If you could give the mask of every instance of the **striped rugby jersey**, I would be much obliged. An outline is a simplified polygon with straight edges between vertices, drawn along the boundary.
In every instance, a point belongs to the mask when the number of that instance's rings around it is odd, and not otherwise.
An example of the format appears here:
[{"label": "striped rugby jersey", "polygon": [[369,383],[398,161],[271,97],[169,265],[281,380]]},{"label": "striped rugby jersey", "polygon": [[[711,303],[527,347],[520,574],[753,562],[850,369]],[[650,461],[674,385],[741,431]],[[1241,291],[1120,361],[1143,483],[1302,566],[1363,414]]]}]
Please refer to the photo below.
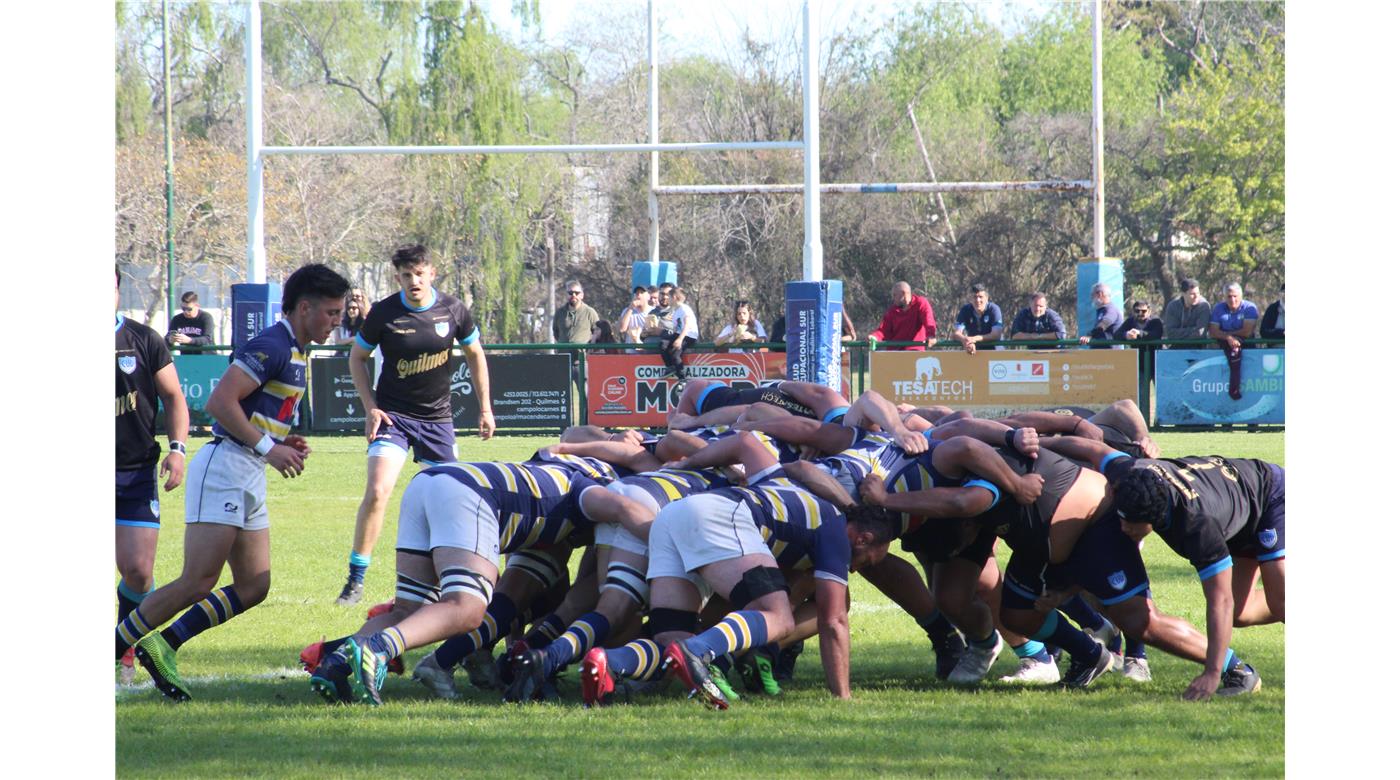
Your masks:
[{"label": "striped rugby jersey", "polygon": [[720,488],[731,486],[731,482],[716,472],[708,469],[660,469],[655,471],[644,472],[622,478],[622,483],[640,488],[653,498],[659,508],[685,497]]},{"label": "striped rugby jersey", "polygon": [[814,576],[845,584],[851,560],[851,548],[846,532],[845,516],[832,504],[816,496],[785,477],[768,477],[746,487],[721,488],[712,492],[746,503],[752,511],[754,522],[781,569],[794,570],[814,569]]},{"label": "striped rugby jersey", "polygon": [[583,515],[579,507],[579,496],[586,487],[603,484],[578,469],[563,464],[535,462],[519,463],[479,462],[442,464],[425,470],[421,474],[447,474],[478,493],[497,514],[500,534],[500,553],[508,553],[527,548],[547,547],[565,540],[577,529],[592,525]]},{"label": "striped rugby jersey", "polygon": [[[886,489],[891,492],[902,493],[942,487],[960,487],[975,483],[982,486],[990,486],[996,498],[996,503],[1001,503],[1001,493],[987,481],[970,474],[959,480],[942,474],[933,465],[933,454],[941,441],[929,439],[929,450],[914,456],[906,455],[889,469],[885,481]],[[896,512],[895,538],[899,538],[918,529],[927,519],[901,512]],[[904,453],[893,446],[891,448]]]},{"label": "striped rugby jersey", "polygon": [[846,473],[857,488],[862,480],[871,473],[885,479],[892,470],[906,464],[909,457],[886,434],[853,429],[853,443],[840,453],[819,459],[818,463],[827,467],[833,474]]},{"label": "striped rugby jersey", "polygon": [[[280,443],[289,434],[295,421],[300,400],[305,393],[307,376],[307,356],[295,338],[289,322],[284,319],[266,328],[232,355],[231,364],[239,368],[260,384],[257,390],[239,401],[240,407],[254,427]],[[216,421],[213,430],[214,435],[236,439]],[[242,442],[249,447],[257,442]]]}]

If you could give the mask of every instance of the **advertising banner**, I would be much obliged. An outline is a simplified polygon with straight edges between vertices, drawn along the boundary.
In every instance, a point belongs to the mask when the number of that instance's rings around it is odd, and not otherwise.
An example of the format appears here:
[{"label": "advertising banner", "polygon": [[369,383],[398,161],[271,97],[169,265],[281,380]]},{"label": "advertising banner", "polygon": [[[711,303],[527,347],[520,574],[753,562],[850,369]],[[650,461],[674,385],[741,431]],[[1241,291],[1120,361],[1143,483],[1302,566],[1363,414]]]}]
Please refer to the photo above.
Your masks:
[{"label": "advertising banner", "polygon": [[908,352],[902,351],[877,352],[872,355],[871,386],[895,404],[906,403],[918,406],[943,405],[987,415],[999,415],[1007,412],[1070,405],[1099,409],[1123,398],[1137,399],[1138,352],[1134,350],[1069,350],[1010,351],[982,350],[970,355],[961,351]]},{"label": "advertising banner", "polygon": [[312,430],[319,432],[348,431],[364,433],[365,410],[355,389],[349,369],[349,358],[342,355],[313,356],[310,366],[308,391],[311,408]]},{"label": "advertising banner", "polygon": [[[229,364],[229,356],[205,354],[174,354],[172,358],[189,412],[191,426],[213,426],[213,420],[205,411],[205,405]],[[164,431],[164,409],[161,403],[158,409],[156,426],[159,430]]]},{"label": "advertising banner", "polygon": [[841,347],[843,284],[837,280],[810,282],[787,282],[785,288],[787,379],[822,384],[839,391],[842,382],[841,359]]},{"label": "advertising banner", "polygon": [[[658,354],[651,352],[620,355],[589,354],[587,358],[587,419],[590,424],[608,427],[665,427],[667,412],[679,402],[681,391],[680,383],[667,372]],[[683,361],[691,379],[713,379],[741,388],[758,386],[763,380],[780,380],[785,378],[786,354],[772,352],[688,354]],[[845,393],[849,398],[849,383],[847,379]]]},{"label": "advertising banner", "polygon": [[1283,349],[1244,349],[1242,353],[1240,400],[1232,400],[1228,394],[1229,374],[1226,359],[1221,350],[1172,350],[1159,350],[1155,355],[1156,413],[1157,423],[1171,425],[1254,424],[1284,424],[1285,357]]},{"label": "advertising banner", "polygon": [[266,327],[281,319],[281,285],[276,283],[259,284],[247,283],[239,283],[231,286],[233,317],[230,343],[237,349],[255,337]]}]

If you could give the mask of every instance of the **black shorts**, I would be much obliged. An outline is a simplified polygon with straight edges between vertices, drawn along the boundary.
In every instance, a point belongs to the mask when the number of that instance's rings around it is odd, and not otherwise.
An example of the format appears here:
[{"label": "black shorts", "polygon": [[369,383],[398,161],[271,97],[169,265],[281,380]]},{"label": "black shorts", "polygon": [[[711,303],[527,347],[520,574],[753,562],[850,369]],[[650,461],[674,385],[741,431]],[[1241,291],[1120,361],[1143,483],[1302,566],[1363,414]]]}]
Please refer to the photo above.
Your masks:
[{"label": "black shorts", "polygon": [[131,470],[116,470],[116,481],[115,521],[117,526],[159,528],[159,505],[157,489],[156,466],[151,466],[146,468]]},{"label": "black shorts", "polygon": [[1006,569],[1002,599],[1004,605],[1014,609],[1032,609],[1036,598],[1047,589],[1065,590],[1073,586],[1080,586],[1108,607],[1136,596],[1151,597],[1149,580],[1137,544],[1123,533],[1117,516],[1110,513],[1101,518],[1083,532],[1065,564],[1048,564],[1048,548],[1024,548],[1013,553]]},{"label": "black shorts", "polygon": [[762,402],[783,408],[796,416],[819,419],[810,407],[800,403],[790,395],[776,388],[769,387],[736,388],[727,385],[715,384],[704,389],[697,404],[698,413],[703,414],[721,408]]},{"label": "black shorts", "polygon": [[963,559],[982,567],[991,555],[996,539],[995,530],[974,520],[945,520],[932,519],[924,521],[918,528],[900,537],[902,551],[916,555],[922,563],[931,564],[944,563],[955,558]]},{"label": "black shorts", "polygon": [[1256,559],[1261,563],[1285,558],[1285,502],[1284,469],[1274,464],[1269,464],[1272,479],[1260,520],[1250,537],[1243,539],[1231,539],[1228,545],[1233,557]]}]

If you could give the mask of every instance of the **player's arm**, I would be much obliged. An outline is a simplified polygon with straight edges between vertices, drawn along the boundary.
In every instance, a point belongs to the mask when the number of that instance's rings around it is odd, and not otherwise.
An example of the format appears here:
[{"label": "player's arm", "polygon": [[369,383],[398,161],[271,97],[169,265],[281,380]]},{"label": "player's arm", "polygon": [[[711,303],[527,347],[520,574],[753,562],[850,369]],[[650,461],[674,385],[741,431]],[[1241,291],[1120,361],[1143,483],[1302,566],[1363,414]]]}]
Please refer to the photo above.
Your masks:
[{"label": "player's arm", "polygon": [[997,493],[986,487],[939,487],[920,490],[892,493],[887,492],[883,480],[875,474],[870,474],[860,484],[861,496],[866,503],[918,517],[939,518],[970,518],[984,513],[996,503]]},{"label": "player's arm", "polygon": [[647,541],[650,529],[656,515],[637,501],[595,485],[598,489],[588,488],[584,490],[579,499],[581,508],[586,516],[596,522],[616,523],[640,540]]},{"label": "player's arm", "polygon": [[689,415],[679,412],[674,413],[668,421],[668,427],[675,429],[720,426],[732,426],[750,406],[745,404],[717,408],[698,415]]},{"label": "player's arm", "polygon": [[556,454],[590,457],[637,472],[654,470],[661,467],[661,461],[641,446],[625,441],[596,441],[553,444],[540,449],[540,453],[549,452]]},{"label": "player's arm", "polygon": [[[167,477],[163,489],[168,492],[179,486],[183,480],[186,466],[186,457],[183,446],[188,439],[189,410],[180,387],[177,373],[173,362],[166,365],[156,372],[153,378],[156,391],[166,411],[166,425],[172,450],[161,464],[160,473]],[[177,442],[181,445],[179,450],[173,449]]]},{"label": "player's arm", "polygon": [[1019,428],[1024,427],[1033,429],[1039,434],[1049,436],[1058,434],[1079,436],[1102,442],[1102,430],[1096,425],[1077,415],[1062,415],[1051,412],[1033,411],[1024,411],[1002,418],[999,422],[1009,426]]},{"label": "player's arm", "polygon": [[367,342],[358,334],[353,341],[349,359],[349,368],[353,384],[365,410],[365,428],[367,440],[373,441],[381,425],[392,425],[390,417],[378,407],[370,374],[370,366],[373,359],[373,346],[366,346]]},{"label": "player's arm", "polygon": [[1007,446],[1033,460],[1039,453],[1039,437],[1036,429],[1029,427],[1014,428],[996,421],[967,417],[950,422],[932,429],[928,434],[931,440],[946,441],[959,436],[968,437],[992,446]]},{"label": "player's arm", "polygon": [[784,472],[791,479],[806,487],[813,494],[833,504],[843,511],[856,505],[856,501],[829,473],[810,461],[798,460],[783,465]]},{"label": "player's arm", "polygon": [[241,442],[255,450],[284,477],[290,478],[299,475],[304,467],[304,456],[302,452],[286,443],[277,443],[253,425],[240,407],[240,401],[258,390],[261,384],[237,364],[228,367],[206,403],[205,409],[221,426]]},{"label": "player's arm", "polygon": [[480,403],[479,422],[479,429],[482,440],[487,440],[493,436],[496,426],[491,404],[489,372],[485,353],[479,338],[463,345],[463,352],[470,371],[474,390]]},{"label": "player's arm", "polygon": [[818,577],[815,584],[818,615],[818,632],[821,658],[829,691],[839,699],[850,699],[849,670],[849,650],[848,589],[845,583]]},{"label": "player's arm", "polygon": [[717,440],[680,461],[677,467],[689,469],[712,468],[729,465],[742,464],[748,477],[752,479],[778,465],[778,459],[750,432],[740,432],[738,434]]},{"label": "player's arm", "polygon": [[1189,700],[1204,700],[1212,697],[1220,684],[1232,634],[1234,608],[1231,561],[1227,556],[1221,563],[1227,564],[1224,568],[1202,577],[1201,581],[1206,601],[1207,645],[1205,670],[1190,683],[1183,696]]},{"label": "player's arm", "polygon": [[778,386],[779,390],[786,393],[799,403],[811,409],[820,418],[825,418],[828,413],[838,408],[846,407],[849,412],[849,402],[838,392],[824,385],[809,382],[789,381],[782,381]]},{"label": "player's arm", "polygon": [[[1067,458],[1089,464],[1102,472],[1106,456],[1119,452],[1101,442],[1078,436],[1057,436],[1040,439],[1040,447]],[[1088,426],[1081,426],[1080,431],[1084,430]]]},{"label": "player's arm", "polygon": [[928,442],[923,435],[913,432],[903,423],[896,407],[879,393],[873,390],[868,390],[859,397],[847,413],[843,425],[851,427],[861,427],[873,423],[892,436],[901,449],[910,454],[922,453],[928,449]]},{"label": "player's arm", "polygon": [[852,429],[846,426],[820,422],[813,419],[789,415],[758,420],[747,420],[736,422],[735,428],[741,430],[758,431],[791,444],[811,447],[825,454],[835,454],[844,450],[853,444]]}]

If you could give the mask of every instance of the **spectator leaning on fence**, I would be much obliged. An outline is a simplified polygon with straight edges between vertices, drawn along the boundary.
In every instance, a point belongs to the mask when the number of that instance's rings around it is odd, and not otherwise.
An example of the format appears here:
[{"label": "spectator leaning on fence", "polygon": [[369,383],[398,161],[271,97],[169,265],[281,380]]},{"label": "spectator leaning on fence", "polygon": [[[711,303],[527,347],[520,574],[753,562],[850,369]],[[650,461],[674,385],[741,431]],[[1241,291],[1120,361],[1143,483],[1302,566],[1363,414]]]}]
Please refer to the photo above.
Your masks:
[{"label": "spectator leaning on fence", "polygon": [[931,305],[926,298],[913,294],[908,282],[899,281],[891,289],[892,306],[886,311],[880,324],[869,336],[876,341],[918,341],[924,344],[897,348],[907,350],[918,350],[932,347],[936,340],[936,319]]},{"label": "spectator leaning on fence", "polygon": [[553,333],[556,343],[586,343],[591,336],[594,324],[600,319],[597,313],[591,306],[583,302],[584,292],[579,282],[571,279],[566,285],[567,302],[555,311],[553,319]]},{"label": "spectator leaning on fence", "polygon": [[1016,340],[1062,340],[1066,338],[1066,330],[1061,317],[1055,310],[1049,308],[1046,294],[1042,292],[1034,292],[1027,299],[1028,306],[1019,312],[1013,322],[1011,339]]},{"label": "spectator leaning on fence", "polygon": [[633,296],[631,302],[621,312],[616,329],[621,343],[641,343],[641,334],[646,325],[646,316],[651,307],[648,304],[649,297],[647,287],[639,285],[633,288]]},{"label": "spectator leaning on fence", "polygon": [[166,336],[168,343],[173,346],[208,346],[214,343],[214,324],[211,315],[200,308],[197,294],[191,290],[181,295],[181,312],[170,319]]},{"label": "spectator leaning on fence", "polygon": [[[352,342],[364,323],[366,310],[362,291],[354,290],[347,299],[345,306],[345,311],[340,324],[334,332],[332,337],[335,344],[340,344]],[[359,293],[358,299],[355,293]]]},{"label": "spectator leaning on fence", "polygon": [[1225,354],[1229,370],[1229,396],[1234,400],[1240,400],[1242,394],[1240,390],[1243,340],[1253,338],[1255,326],[1259,318],[1257,306],[1251,302],[1243,299],[1241,286],[1237,283],[1230,283],[1225,287],[1223,300],[1215,305],[1212,310],[1208,331],[1210,337],[1217,340]]},{"label": "spectator leaning on fence", "polygon": [[1165,307],[1163,317],[1164,336],[1168,339],[1200,339],[1205,337],[1211,314],[1211,305],[1201,297],[1198,282],[1192,278],[1183,278],[1179,284],[1181,295],[1168,302]]},{"label": "spectator leaning on fence", "polygon": [[[761,323],[753,315],[749,300],[738,300],[734,307],[731,322],[727,324],[714,339],[715,345],[740,344],[747,342],[767,342],[768,336]],[[741,352],[745,350],[734,349],[730,352]]]},{"label": "spectator leaning on fence", "polygon": [[1126,319],[1114,335],[1117,340],[1161,340],[1163,333],[1163,325],[1162,320],[1151,316],[1150,306],[1145,301],[1137,300],[1132,305],[1131,316]]},{"label": "spectator leaning on fence", "polygon": [[1092,289],[1092,295],[1095,306],[1095,325],[1087,336],[1080,336],[1080,344],[1086,344],[1093,340],[1112,340],[1123,322],[1123,313],[1111,299],[1112,295],[1109,286],[1105,283],[1101,282],[1094,285]]},{"label": "spectator leaning on fence", "polygon": [[1267,339],[1284,339],[1284,288],[1281,284],[1279,299],[1268,306],[1260,324],[1260,337]]},{"label": "spectator leaning on fence", "polygon": [[1000,340],[1003,330],[1003,315],[998,305],[990,302],[986,287],[981,284],[973,284],[970,289],[969,302],[961,307],[956,318],[956,329],[953,336],[970,355],[976,352],[978,343]]}]

